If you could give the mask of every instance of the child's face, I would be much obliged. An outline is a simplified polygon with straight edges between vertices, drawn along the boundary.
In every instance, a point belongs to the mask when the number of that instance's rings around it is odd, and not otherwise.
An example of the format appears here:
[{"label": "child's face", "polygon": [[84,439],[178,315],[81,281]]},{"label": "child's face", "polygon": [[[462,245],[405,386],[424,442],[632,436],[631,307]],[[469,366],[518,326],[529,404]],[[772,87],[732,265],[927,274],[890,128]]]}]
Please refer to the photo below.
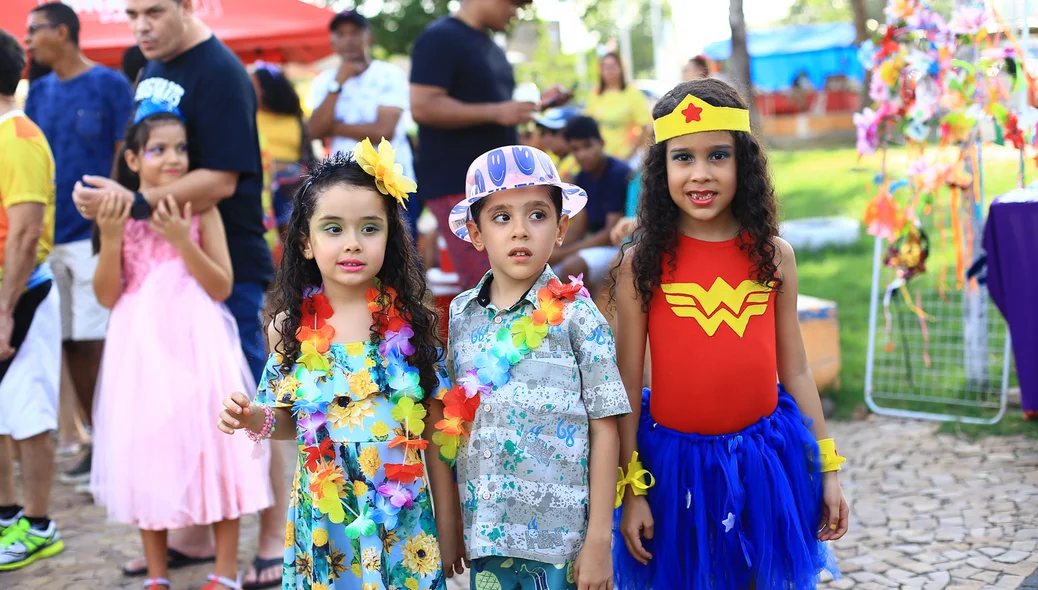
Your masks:
[{"label": "child's face", "polygon": [[666,148],[668,186],[671,197],[685,216],[695,221],[708,222],[728,214],[737,186],[734,137],[727,131],[710,131],[681,136],[668,140]]},{"label": "child's face", "polygon": [[168,123],[151,128],[148,140],[139,153],[127,150],[125,154],[128,166],[139,176],[141,188],[159,187],[170,183],[184,175],[188,169],[187,139],[184,128],[181,124]]},{"label": "child's face", "polygon": [[304,238],[304,256],[316,262],[326,285],[333,284],[351,288],[369,288],[383,265],[388,240],[389,224],[382,197],[373,189],[337,184],[326,189],[318,198],[314,212],[309,221],[309,238]]},{"label": "child's face", "polygon": [[478,250],[486,250],[495,275],[502,274],[515,281],[533,280],[540,275],[555,246],[562,243],[569,221],[567,215],[560,218],[545,187],[537,186],[506,190],[489,195],[479,217],[479,224],[468,222],[471,241]]},{"label": "child's face", "polygon": [[572,139],[567,142],[569,151],[572,154],[583,171],[594,171],[598,169],[605,158],[604,149],[604,145],[601,139]]}]

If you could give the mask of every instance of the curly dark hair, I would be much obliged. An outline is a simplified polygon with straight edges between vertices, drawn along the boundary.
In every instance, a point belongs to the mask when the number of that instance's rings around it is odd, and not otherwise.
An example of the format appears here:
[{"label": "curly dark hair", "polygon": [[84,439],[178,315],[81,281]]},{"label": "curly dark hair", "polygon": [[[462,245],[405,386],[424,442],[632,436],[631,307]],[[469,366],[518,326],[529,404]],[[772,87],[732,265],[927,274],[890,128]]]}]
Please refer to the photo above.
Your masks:
[{"label": "curly dark hair", "polygon": [[[733,131],[738,184],[731,206],[732,213],[740,225],[739,247],[747,253],[753,265],[751,279],[777,289],[782,285],[777,275],[776,248],[773,240],[778,235],[777,204],[763,147],[751,133]],[[632,266],[635,283],[643,303],[643,308],[647,310],[655,289],[660,285],[665,261],[673,271],[674,263],[673,256],[678,244],[681,213],[671,196],[667,179],[666,141],[652,146],[645,156],[637,226],[633,240],[624,246],[621,259],[632,245],[636,245],[633,254]],[[722,81],[707,78],[681,83],[661,98],[653,108],[653,118],[658,119],[670,113],[690,94],[716,107],[747,108],[737,91]]]},{"label": "curly dark hair", "polygon": [[[328,159],[314,163],[306,180],[294,195],[292,213],[276,278],[265,313],[282,339],[276,350],[283,358],[281,367],[283,372],[290,370],[302,347],[295,337],[300,324],[304,288],[322,285],[323,279],[316,262],[304,256],[304,239],[309,237],[309,224],[320,198],[330,187],[341,185],[377,191],[374,179],[355,162],[351,154],[337,153]],[[436,368],[442,357],[443,342],[438,335],[438,317],[427,300],[427,285],[402,208],[392,196],[381,195],[388,221],[388,241],[382,266],[377,275],[382,295],[391,287],[398,293],[396,303],[402,317],[409,321],[415,334],[411,341],[416,351],[407,360],[420,371],[420,386],[426,393],[434,392],[438,384]],[[376,343],[380,340],[378,325],[388,322],[388,311],[382,310],[372,323],[371,342]],[[283,320],[276,322],[280,314]]]}]

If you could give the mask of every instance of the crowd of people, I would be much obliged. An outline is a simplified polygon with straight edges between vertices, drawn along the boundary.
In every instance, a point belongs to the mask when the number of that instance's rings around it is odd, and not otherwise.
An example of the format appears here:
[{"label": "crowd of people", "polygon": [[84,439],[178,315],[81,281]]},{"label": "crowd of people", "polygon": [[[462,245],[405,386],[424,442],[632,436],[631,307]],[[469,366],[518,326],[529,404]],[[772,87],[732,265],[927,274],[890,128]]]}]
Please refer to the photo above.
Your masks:
[{"label": "crowd of people", "polygon": [[[698,57],[685,66],[685,80],[653,105],[629,82],[616,53],[600,57],[600,81],[583,110],[567,105],[563,88],[546,90],[540,101],[516,100],[513,68],[491,34],[505,30],[526,0],[463,0],[458,11],[429,25],[414,44],[410,74],[372,56],[372,25],[355,10],[333,15],[328,30],[340,64],[316,76],[309,115],[280,67],[260,62],[246,68],[195,14],[192,0],[126,0],[126,15],[138,45],[126,51],[122,73],[93,63],[80,51],[78,15],[59,1],[32,10],[24,40],[33,63],[24,109],[13,98],[28,57],[13,35],[0,30],[0,468],[0,573],[58,554],[66,542],[47,513],[58,446],[86,443],[77,466],[56,478],[91,495],[112,520],[140,528],[143,553],[122,566],[126,576],[145,576],[148,590],[169,589],[171,570],[212,561],[205,588],[444,589],[445,579],[471,570],[473,588],[807,588],[823,568],[838,575],[826,542],[844,535],[848,511],[836,476],[841,460],[829,438],[797,325],[794,253],[777,235],[774,198],[761,146],[751,133],[745,102]],[[461,291],[448,308],[430,307],[417,218],[425,209],[434,217]],[[259,550],[242,577],[237,560],[240,518],[259,513]],[[14,460],[21,463],[21,504],[15,487]],[[407,136],[409,118],[419,126],[415,142]],[[90,440],[79,441],[78,420],[85,422]],[[313,158],[318,139],[331,156]]]}]

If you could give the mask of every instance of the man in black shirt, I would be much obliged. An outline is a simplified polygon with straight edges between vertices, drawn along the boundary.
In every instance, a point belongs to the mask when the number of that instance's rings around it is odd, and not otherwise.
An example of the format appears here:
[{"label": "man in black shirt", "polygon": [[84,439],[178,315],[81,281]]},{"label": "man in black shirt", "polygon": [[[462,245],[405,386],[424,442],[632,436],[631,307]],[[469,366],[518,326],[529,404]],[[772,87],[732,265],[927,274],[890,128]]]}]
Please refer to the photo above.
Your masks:
[{"label": "man in black shirt", "polygon": [[[136,103],[151,98],[177,107],[187,123],[190,173],[163,188],[133,193],[112,180],[89,176],[76,186],[73,197],[84,217],[93,218],[104,192],[112,192],[133,203],[134,217],[149,217],[152,205],[169,193],[181,204],[190,202],[197,213],[218,206],[226,231],[235,284],[227,305],[238,325],[243,351],[256,381],[260,380],[267,355],[260,318],[266,289],[274,277],[272,256],[264,237],[262,204],[262,163],[256,124],[257,97],[245,68],[235,55],[195,16],[192,0],[126,0],[126,14],[141,51],[149,61],[139,78],[135,94]],[[286,508],[281,447],[275,444],[271,463],[272,483],[278,504],[262,513],[260,550],[254,570],[273,570],[250,572],[245,587],[255,587],[260,575],[266,573],[262,582],[280,582],[281,557],[283,553],[283,520]],[[205,559],[211,546],[205,527],[196,527],[171,538],[171,567],[190,560],[185,554]],[[127,573],[142,573],[138,563],[127,565]],[[276,567],[266,563],[276,558]]]},{"label": "man in black shirt", "polygon": [[480,155],[495,148],[519,143],[515,126],[527,122],[539,108],[536,103],[512,101],[515,84],[513,70],[504,53],[487,32],[503,32],[522,6],[533,0],[463,0],[458,13],[440,19],[429,25],[415,43],[412,54],[411,79],[411,102],[412,116],[419,126],[416,168],[419,195],[436,217],[463,290],[474,287],[490,267],[486,256],[450,234],[448,220],[451,208],[462,199],[468,166]]}]

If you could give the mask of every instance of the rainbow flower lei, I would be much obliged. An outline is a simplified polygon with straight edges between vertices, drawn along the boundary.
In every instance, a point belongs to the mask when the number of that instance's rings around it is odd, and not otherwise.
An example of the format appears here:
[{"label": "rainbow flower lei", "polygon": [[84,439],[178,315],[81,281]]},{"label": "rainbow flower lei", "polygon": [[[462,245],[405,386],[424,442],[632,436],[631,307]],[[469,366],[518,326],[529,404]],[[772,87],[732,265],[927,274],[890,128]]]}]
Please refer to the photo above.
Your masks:
[{"label": "rainbow flower lei", "polygon": [[[327,321],[334,313],[325,295],[318,289],[310,289],[304,295],[300,325],[295,338],[302,344],[295,375],[291,378],[297,400],[293,410],[300,428],[301,450],[305,457],[303,467],[309,472],[314,506],[334,523],[343,523],[348,509],[355,519],[346,528],[346,535],[354,539],[374,533],[376,523],[366,502],[360,502],[356,513],[340,499],[343,488],[349,483],[340,467],[334,464],[335,453],[329,438],[318,441],[318,433],[326,424],[328,406],[334,399],[333,392],[321,393],[313,384],[329,377],[334,358],[330,352],[335,330]],[[427,447],[428,441],[421,438],[425,425],[426,410],[420,403],[425,395],[421,388],[419,371],[405,359],[416,351],[410,340],[414,335],[413,329],[401,312],[396,300],[396,292],[390,286],[381,291],[377,285],[365,294],[380,336],[379,351],[382,356],[390,398],[394,405],[390,415],[403,426],[403,433],[389,442],[390,448],[404,446],[404,463],[383,465],[387,481],[376,490],[383,503],[388,502],[397,509],[411,504],[414,499],[411,491],[400,486],[412,483],[423,475],[424,466],[417,453]],[[377,392],[378,387],[370,375],[356,374],[350,378],[351,398],[361,400]]]},{"label": "rainbow flower lei", "polygon": [[487,352],[478,354],[474,360],[475,367],[456,379],[458,383],[443,396],[444,418],[434,426],[439,430],[433,435],[433,440],[440,448],[440,459],[454,468],[463,438],[469,436],[471,430],[466,430],[466,423],[473,422],[482,397],[510,383],[511,377],[511,368],[518,364],[524,357],[541,346],[549,331],[549,327],[562,325],[564,318],[565,302],[574,301],[577,295],[590,297],[582,282],[582,276],[572,277],[567,285],[553,277],[537,294],[537,306],[531,315],[521,317],[496,331],[493,344]]}]

